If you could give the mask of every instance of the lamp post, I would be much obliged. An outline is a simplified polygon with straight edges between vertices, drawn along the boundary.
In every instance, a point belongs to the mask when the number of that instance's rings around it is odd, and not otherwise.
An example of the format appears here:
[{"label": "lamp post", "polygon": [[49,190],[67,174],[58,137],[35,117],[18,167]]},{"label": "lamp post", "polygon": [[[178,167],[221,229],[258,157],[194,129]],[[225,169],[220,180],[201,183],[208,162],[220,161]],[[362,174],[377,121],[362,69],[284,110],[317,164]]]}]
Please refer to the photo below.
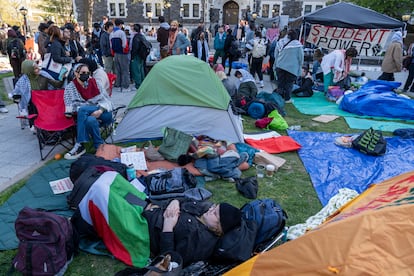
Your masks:
[{"label": "lamp post", "polygon": [[150,27],[152,24],[152,18],[153,14],[150,10],[149,12],[148,10],[147,15],[149,22]]},{"label": "lamp post", "polygon": [[182,5],[180,8],[180,19],[181,23],[180,21],[181,24],[183,20],[184,7]]},{"label": "lamp post", "polygon": [[27,20],[26,16],[28,12],[28,8],[27,10],[24,6],[19,9],[19,10],[22,15],[23,15],[24,19],[24,26],[23,31],[24,29],[24,35],[28,34],[27,33]]},{"label": "lamp post", "polygon": [[168,1],[167,1],[164,6],[167,11],[168,15],[167,19],[168,21],[166,22],[170,22],[170,13],[171,3]]}]

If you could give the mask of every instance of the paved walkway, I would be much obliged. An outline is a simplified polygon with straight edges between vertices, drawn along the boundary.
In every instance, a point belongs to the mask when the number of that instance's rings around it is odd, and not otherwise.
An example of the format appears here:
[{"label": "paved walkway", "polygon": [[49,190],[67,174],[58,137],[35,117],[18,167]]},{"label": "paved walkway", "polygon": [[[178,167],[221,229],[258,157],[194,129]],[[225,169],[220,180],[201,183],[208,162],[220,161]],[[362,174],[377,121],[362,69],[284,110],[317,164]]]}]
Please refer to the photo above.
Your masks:
[{"label": "paved walkway", "polygon": [[[39,146],[35,135],[28,129],[21,129],[19,122],[16,118],[17,114],[17,106],[14,104],[7,106],[9,113],[5,114],[0,114],[0,130],[1,134],[0,139],[0,192],[22,179],[28,176],[42,166],[48,161],[53,158],[55,153],[62,153],[66,150],[62,147],[57,147],[47,160],[43,161],[40,160]],[[113,92],[112,99],[115,105],[119,105],[123,104],[127,105],[135,94],[135,88],[132,92],[127,93]],[[365,71],[368,78],[376,79],[381,73],[379,67],[360,66],[359,71]],[[269,76],[265,74],[264,78],[265,88],[259,88],[259,91],[273,91],[275,85],[269,81]],[[5,93],[11,92],[12,88],[12,78],[4,78],[6,89]],[[396,80],[404,83],[408,73],[404,72],[396,74]]]}]

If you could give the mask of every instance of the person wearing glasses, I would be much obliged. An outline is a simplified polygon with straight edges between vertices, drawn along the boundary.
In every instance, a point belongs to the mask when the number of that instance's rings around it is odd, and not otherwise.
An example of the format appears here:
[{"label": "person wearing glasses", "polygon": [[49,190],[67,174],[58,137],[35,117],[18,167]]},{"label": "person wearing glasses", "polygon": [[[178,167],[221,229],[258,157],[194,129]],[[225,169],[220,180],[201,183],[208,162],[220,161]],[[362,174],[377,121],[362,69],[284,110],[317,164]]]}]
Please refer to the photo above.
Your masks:
[{"label": "person wearing glasses", "polygon": [[63,157],[66,159],[76,159],[86,152],[85,148],[83,144],[89,142],[92,138],[95,149],[104,143],[100,133],[100,123],[106,124],[110,124],[112,120],[112,114],[113,106],[108,94],[99,82],[96,81],[91,75],[89,67],[85,64],[79,64],[75,66],[74,73],[74,79],[66,87],[64,92],[65,114],[67,116],[72,116],[75,112],[77,115],[77,136],[75,146]]}]

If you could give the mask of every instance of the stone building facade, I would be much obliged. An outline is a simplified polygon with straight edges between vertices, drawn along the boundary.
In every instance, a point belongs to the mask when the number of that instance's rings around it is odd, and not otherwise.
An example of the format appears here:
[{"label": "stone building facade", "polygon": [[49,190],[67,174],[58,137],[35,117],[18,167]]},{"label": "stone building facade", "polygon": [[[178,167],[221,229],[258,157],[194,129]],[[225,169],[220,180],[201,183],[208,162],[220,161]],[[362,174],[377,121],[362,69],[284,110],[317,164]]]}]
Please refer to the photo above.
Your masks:
[{"label": "stone building facade", "polygon": [[[158,16],[163,15],[167,21],[176,20],[191,29],[201,21],[207,26],[219,24],[224,24],[235,25],[239,20],[255,13],[258,17],[269,18],[281,15],[287,15],[291,18],[296,18],[320,8],[325,7],[327,1],[323,0],[234,0],[144,0],[136,1],[126,0],[103,0],[99,1],[95,1],[92,22],[99,22],[104,14],[112,18],[121,18],[127,23],[142,23],[145,29],[154,26],[158,26]],[[86,9],[82,6],[85,1],[81,0],[73,0],[75,16],[80,23],[84,22]]]}]

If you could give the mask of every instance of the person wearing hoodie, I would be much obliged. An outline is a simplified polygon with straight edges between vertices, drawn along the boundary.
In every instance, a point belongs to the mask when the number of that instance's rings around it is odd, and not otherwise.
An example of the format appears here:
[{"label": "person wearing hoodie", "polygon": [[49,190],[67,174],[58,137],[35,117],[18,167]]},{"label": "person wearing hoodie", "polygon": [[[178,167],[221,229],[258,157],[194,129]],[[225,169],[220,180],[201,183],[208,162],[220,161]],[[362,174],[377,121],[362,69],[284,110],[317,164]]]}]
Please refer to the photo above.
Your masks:
[{"label": "person wearing hoodie", "polygon": [[21,73],[21,65],[24,60],[25,60],[26,54],[24,49],[24,45],[22,41],[17,35],[16,31],[12,29],[10,29],[7,34],[8,36],[6,44],[7,46],[7,53],[9,57],[9,61],[12,68],[14,77],[16,81],[20,77]]},{"label": "person wearing hoodie", "polygon": [[239,81],[238,89],[237,94],[238,97],[243,97],[247,103],[254,99],[256,97],[258,90],[256,86],[254,77],[247,71],[243,69],[237,69],[234,75]]},{"label": "person wearing hoodie", "polygon": [[402,34],[400,31],[396,31],[392,36],[391,43],[386,51],[382,64],[381,69],[383,73],[379,76],[378,80],[395,81],[394,73],[401,72],[402,69],[403,51],[402,47],[403,43]]},{"label": "person wearing hoodie", "polygon": [[292,103],[291,96],[293,85],[296,80],[301,74],[301,68],[303,64],[304,58],[303,45],[299,41],[297,32],[294,30],[289,30],[286,36],[275,50],[275,60],[276,74],[278,81],[278,87],[276,91],[280,94],[287,103]]},{"label": "person wearing hoodie", "polygon": [[[165,58],[168,52],[168,40],[169,36],[170,26],[165,20],[164,16],[159,16],[159,19],[160,25],[157,31],[157,40],[159,43],[160,51],[160,55]],[[165,56],[162,55],[164,54]]]},{"label": "person wearing hoodie", "polygon": [[[31,90],[52,90],[57,89],[62,87],[63,83],[62,81],[55,80],[50,74],[43,70],[41,70],[37,62],[32,60],[25,60],[22,64],[22,75],[16,83],[14,88],[9,97],[14,99],[18,101],[18,105],[19,115],[24,116],[36,113],[36,109],[31,102]],[[32,128],[33,122],[30,121],[28,125]]]}]

